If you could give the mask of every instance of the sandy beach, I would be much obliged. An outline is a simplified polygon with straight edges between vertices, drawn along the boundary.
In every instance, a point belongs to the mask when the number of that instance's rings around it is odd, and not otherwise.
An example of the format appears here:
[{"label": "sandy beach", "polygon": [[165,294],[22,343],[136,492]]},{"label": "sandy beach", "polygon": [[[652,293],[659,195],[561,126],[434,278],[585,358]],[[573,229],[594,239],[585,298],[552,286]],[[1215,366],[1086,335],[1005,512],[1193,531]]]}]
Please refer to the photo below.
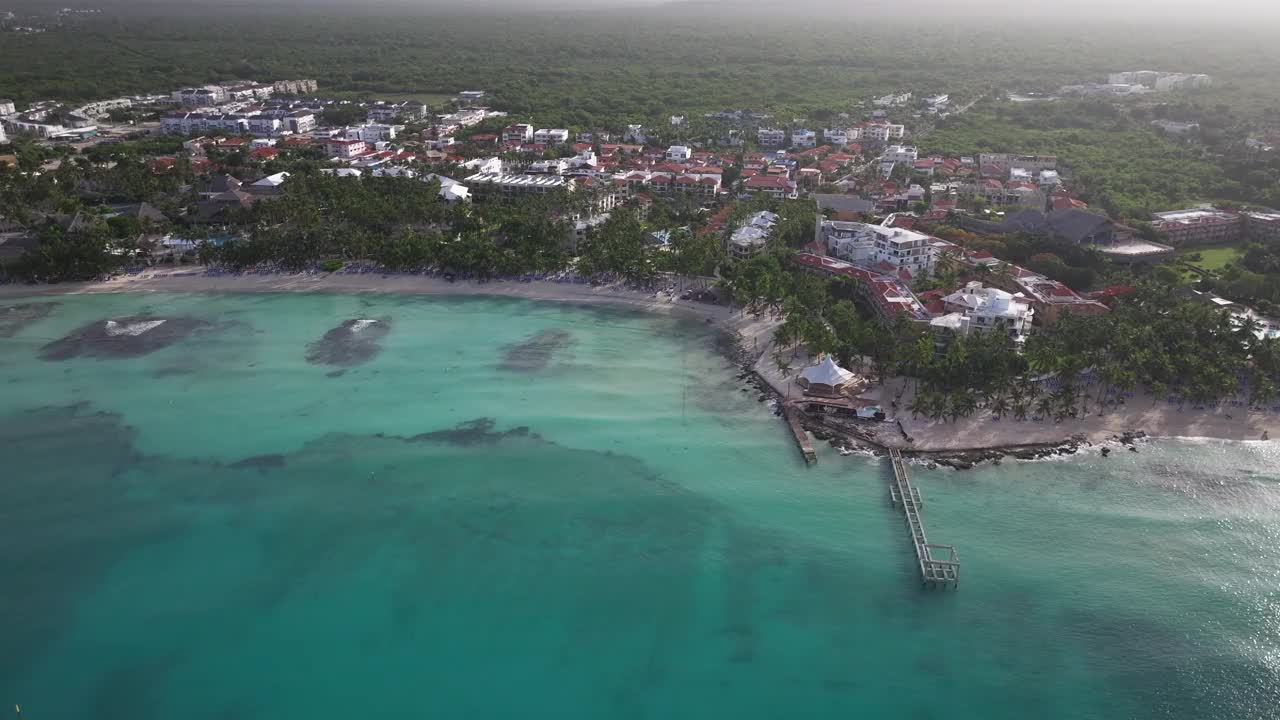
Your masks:
[{"label": "sandy beach", "polygon": [[[757,317],[722,306],[679,299],[675,294],[643,292],[620,286],[541,282],[493,281],[448,281],[437,276],[321,273],[208,276],[196,267],[156,269],[102,281],[48,285],[0,285],[0,297],[129,292],[290,292],[377,293],[509,297],[541,301],[620,306],[701,320],[739,335],[747,348],[761,348],[755,371],[780,394],[800,398],[800,389],[778,372],[772,360],[772,332],[778,321],[766,315]],[[1119,408],[1108,408],[1100,416],[1095,408],[1088,417],[1063,421],[1016,421],[1010,416],[995,422],[986,409],[955,422],[912,416],[907,410],[913,396],[907,379],[893,378],[883,386],[872,386],[862,397],[880,402],[914,442],[908,442],[887,424],[876,432],[883,445],[924,452],[950,452],[1064,443],[1078,436],[1097,444],[1127,432],[1143,431],[1150,437],[1214,438],[1234,440],[1261,440],[1264,433],[1280,439],[1280,412],[1249,412],[1243,407],[1224,407],[1196,410],[1189,405],[1182,408],[1140,394]],[[806,365],[803,354],[793,361],[796,373]],[[896,411],[890,404],[901,393]]]},{"label": "sandy beach", "polygon": [[[872,426],[879,444],[908,451],[945,453],[1064,444],[1079,436],[1092,443],[1104,443],[1119,435],[1141,431],[1151,438],[1210,438],[1241,441],[1262,439],[1265,432],[1270,438],[1280,439],[1280,411],[1250,412],[1247,408],[1227,406],[1197,410],[1187,403],[1180,412],[1177,406],[1141,393],[1118,407],[1107,407],[1102,414],[1091,404],[1089,416],[1056,423],[1051,420],[1037,422],[1030,419],[1017,422],[1011,414],[994,421],[989,410],[981,409],[969,417],[954,422],[912,416],[908,409],[913,396],[911,380],[899,377],[888,380],[883,386],[873,385],[859,397],[875,401],[883,407],[890,418],[899,420],[910,442],[889,422]],[[782,378],[768,351],[757,361],[756,372],[778,392],[793,399],[802,398],[802,390],[790,379]],[[796,374],[811,362],[803,353],[792,362]],[[897,397],[897,408],[891,406]]]},{"label": "sandy beach", "polygon": [[542,301],[623,306],[661,314],[678,315],[706,322],[739,335],[746,347],[766,347],[778,321],[768,317],[757,317],[719,305],[679,299],[678,294],[637,291],[620,285],[597,285],[549,282],[489,281],[450,281],[433,276],[367,273],[359,274],[326,273],[205,275],[200,267],[158,268],[101,281],[47,285],[0,285],[0,297],[109,293],[183,292],[204,293],[306,292],[351,294],[370,293],[506,297]]}]

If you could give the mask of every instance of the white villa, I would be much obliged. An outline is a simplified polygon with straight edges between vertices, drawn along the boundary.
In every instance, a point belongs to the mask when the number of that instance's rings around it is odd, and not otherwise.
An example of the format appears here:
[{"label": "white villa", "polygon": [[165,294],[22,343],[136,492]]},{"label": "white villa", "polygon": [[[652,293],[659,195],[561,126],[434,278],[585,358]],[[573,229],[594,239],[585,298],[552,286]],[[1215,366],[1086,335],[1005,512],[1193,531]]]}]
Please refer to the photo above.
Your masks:
[{"label": "white villa", "polygon": [[1034,313],[1030,300],[1020,293],[1014,294],[995,288],[984,288],[981,282],[974,281],[969,283],[962,289],[942,299],[947,314],[932,319],[931,326],[935,331],[946,329],[962,335],[995,330],[1006,333],[1017,343],[1022,343],[1031,327]]},{"label": "white villa", "polygon": [[736,260],[747,260],[762,252],[766,246],[769,235],[779,218],[777,214],[766,211],[761,211],[750,217],[747,222],[733,232],[729,240],[729,255]]}]

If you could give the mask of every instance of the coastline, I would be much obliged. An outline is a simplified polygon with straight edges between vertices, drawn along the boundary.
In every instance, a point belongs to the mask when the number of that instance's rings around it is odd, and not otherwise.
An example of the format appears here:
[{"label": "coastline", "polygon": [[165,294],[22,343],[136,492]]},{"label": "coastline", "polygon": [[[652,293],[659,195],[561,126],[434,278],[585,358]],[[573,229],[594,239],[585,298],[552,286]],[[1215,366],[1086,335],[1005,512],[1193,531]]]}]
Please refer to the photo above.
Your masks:
[{"label": "coastline", "polygon": [[259,293],[408,294],[465,297],[499,297],[546,302],[627,307],[647,312],[703,321],[708,327],[735,335],[742,357],[731,358],[737,365],[751,360],[747,348],[768,348],[778,321],[767,316],[757,317],[725,306],[681,299],[673,293],[639,291],[620,284],[595,285],[538,281],[493,280],[482,282],[471,280],[449,280],[427,275],[364,273],[282,273],[205,275],[200,265],[170,268],[153,268],[137,274],[120,276],[104,280],[43,285],[0,285],[0,297],[51,297],[64,295],[130,293]]},{"label": "coastline", "polygon": [[[874,385],[858,397],[881,404],[890,418],[886,423],[858,423],[856,433],[842,432],[815,420],[808,425],[821,441],[837,435],[852,442],[884,450],[892,448],[919,459],[964,468],[983,462],[1009,458],[1026,460],[1096,450],[1104,455],[1125,446],[1135,450],[1137,441],[1168,439],[1208,439],[1234,441],[1260,441],[1264,436],[1280,438],[1280,412],[1246,412],[1246,408],[1223,406],[1198,410],[1189,405],[1179,408],[1141,393],[1120,407],[1108,407],[1101,416],[1094,407],[1086,417],[1056,422],[1015,421],[1010,415],[994,421],[990,410],[982,409],[956,422],[915,417],[907,410],[913,395],[910,378],[892,377],[882,385]],[[768,349],[751,368],[756,376],[782,403],[785,398],[799,399],[802,395],[793,378],[783,378],[771,361]],[[806,366],[807,357],[802,354],[794,363],[794,373]]]},{"label": "coastline", "polygon": [[[423,275],[321,273],[206,275],[197,267],[154,269],[106,280],[52,285],[0,285],[0,298],[109,293],[361,293],[501,297],[539,301],[623,307],[698,320],[736,337],[739,351],[732,361],[758,376],[779,398],[800,397],[792,379],[783,378],[771,361],[772,333],[779,321],[767,316],[758,317],[723,306],[681,299],[673,293],[639,291],[619,285],[591,285],[537,281],[453,281]],[[957,460],[959,464],[1009,457],[1026,459],[1075,452],[1138,435],[1147,438],[1203,438],[1240,441],[1260,440],[1265,432],[1280,438],[1280,412],[1246,413],[1243,408],[1182,409],[1140,394],[1125,406],[1058,423],[1003,419],[994,422],[989,411],[982,410],[957,422],[912,417],[905,409],[913,396],[907,378],[890,378],[883,386],[875,385],[860,397],[880,402],[913,441],[908,441],[892,422],[868,427],[874,435],[861,441],[882,448],[895,448],[924,459]],[[891,400],[897,396],[898,410],[891,409]],[[796,371],[803,367],[803,358],[797,358]]]}]

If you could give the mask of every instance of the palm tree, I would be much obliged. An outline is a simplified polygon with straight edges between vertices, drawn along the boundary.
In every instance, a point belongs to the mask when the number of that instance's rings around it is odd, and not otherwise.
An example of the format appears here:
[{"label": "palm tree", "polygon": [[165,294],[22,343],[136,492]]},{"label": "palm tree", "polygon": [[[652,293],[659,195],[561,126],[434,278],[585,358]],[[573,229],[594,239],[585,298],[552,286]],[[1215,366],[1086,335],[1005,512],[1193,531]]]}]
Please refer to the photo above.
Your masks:
[{"label": "palm tree", "polygon": [[[793,373],[793,368],[790,362],[780,350],[774,352],[773,358],[776,367],[783,379],[789,381]],[[787,389],[787,396],[789,399],[791,382],[788,382]]]},{"label": "palm tree", "polygon": [[1004,416],[1009,410],[1010,406],[1009,400],[1002,394],[998,394],[990,404],[991,412],[993,416],[1000,417]]},{"label": "palm tree", "polygon": [[1046,418],[1051,415],[1054,407],[1054,402],[1051,396],[1042,396],[1035,406],[1035,412],[1037,417],[1042,418]]}]

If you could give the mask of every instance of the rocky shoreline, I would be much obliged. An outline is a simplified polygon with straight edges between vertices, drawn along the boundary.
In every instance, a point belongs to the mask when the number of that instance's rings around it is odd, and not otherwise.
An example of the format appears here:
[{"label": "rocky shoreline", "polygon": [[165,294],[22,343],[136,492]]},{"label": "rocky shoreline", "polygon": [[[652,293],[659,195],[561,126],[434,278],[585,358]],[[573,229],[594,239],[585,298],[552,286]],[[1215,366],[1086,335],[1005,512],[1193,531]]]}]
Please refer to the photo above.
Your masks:
[{"label": "rocky shoreline", "polygon": [[[904,456],[926,463],[930,467],[948,467],[958,470],[968,470],[984,463],[998,465],[1007,460],[1035,461],[1058,456],[1074,455],[1099,446],[1079,434],[1060,443],[1020,445],[955,451],[913,451],[907,447],[903,449]],[[860,452],[879,456],[887,454],[887,446],[878,440],[878,431],[902,432],[895,423],[868,424],[816,417],[802,413],[801,417],[805,428],[815,439],[843,452]],[[741,368],[735,379],[743,383],[742,393],[757,392],[757,402],[775,402],[774,415],[781,417],[784,399],[752,369],[753,358],[745,348],[739,347],[731,358]],[[1148,438],[1144,431],[1138,430],[1115,435],[1099,447],[1100,454],[1105,458],[1113,452],[1113,444],[1128,448],[1129,452],[1138,452],[1137,442]]]}]

